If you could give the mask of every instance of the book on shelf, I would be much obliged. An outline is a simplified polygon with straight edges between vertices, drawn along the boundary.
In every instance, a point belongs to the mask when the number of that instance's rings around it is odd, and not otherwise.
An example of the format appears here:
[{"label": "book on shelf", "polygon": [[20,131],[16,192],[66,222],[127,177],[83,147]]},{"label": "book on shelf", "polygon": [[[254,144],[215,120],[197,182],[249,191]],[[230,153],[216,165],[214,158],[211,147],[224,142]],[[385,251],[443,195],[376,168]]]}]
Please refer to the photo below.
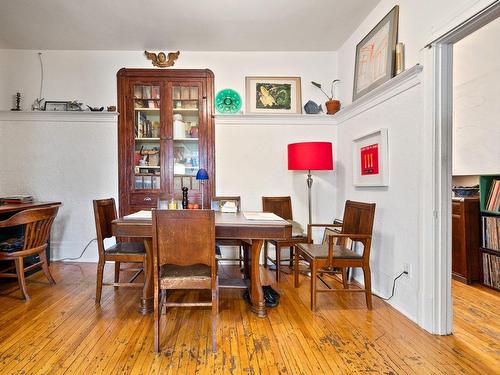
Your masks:
[{"label": "book on shelf", "polygon": [[492,255],[494,254],[483,253],[483,284],[489,286],[498,290],[500,290],[500,256]]},{"label": "book on shelf", "polygon": [[143,86],[143,99],[151,99],[151,86]]},{"label": "book on shelf", "polygon": [[492,180],[486,202],[485,209],[488,211],[495,212],[499,212],[500,210],[500,180],[496,179]]},{"label": "book on shelf", "polygon": [[151,91],[151,98],[154,99],[159,99],[160,97],[160,87],[158,86],[152,86]]},{"label": "book on shelf", "polygon": [[142,86],[135,86],[134,89],[134,98],[139,99],[141,99],[143,94],[142,91]]},{"label": "book on shelf", "polygon": [[482,216],[483,242],[483,247],[494,250],[500,251],[500,217],[492,216]]},{"label": "book on shelf", "polygon": [[13,196],[0,197],[0,201],[2,201],[4,203],[29,203],[33,202],[33,196],[29,195],[11,195]]}]

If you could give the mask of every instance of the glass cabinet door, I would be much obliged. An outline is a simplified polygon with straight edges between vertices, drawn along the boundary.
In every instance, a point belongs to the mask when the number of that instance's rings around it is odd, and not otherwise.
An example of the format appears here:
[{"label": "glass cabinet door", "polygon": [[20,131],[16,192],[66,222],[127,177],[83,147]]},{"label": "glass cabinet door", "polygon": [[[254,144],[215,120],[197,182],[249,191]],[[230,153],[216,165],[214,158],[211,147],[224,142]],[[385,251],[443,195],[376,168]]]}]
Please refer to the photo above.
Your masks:
[{"label": "glass cabinet door", "polygon": [[157,190],[161,189],[161,147],[160,139],[161,135],[160,106],[161,101],[159,84],[135,84],[134,89],[134,136],[133,189],[138,190]]},{"label": "glass cabinet door", "polygon": [[202,108],[200,97],[201,87],[196,82],[190,85],[174,83],[172,86],[172,103],[173,125],[172,129],[173,139],[173,170],[174,174],[173,183],[173,188],[176,193],[181,191],[184,186],[194,193],[199,192],[199,184],[195,177],[197,172],[200,167],[200,145],[199,141],[200,123],[200,112]]}]

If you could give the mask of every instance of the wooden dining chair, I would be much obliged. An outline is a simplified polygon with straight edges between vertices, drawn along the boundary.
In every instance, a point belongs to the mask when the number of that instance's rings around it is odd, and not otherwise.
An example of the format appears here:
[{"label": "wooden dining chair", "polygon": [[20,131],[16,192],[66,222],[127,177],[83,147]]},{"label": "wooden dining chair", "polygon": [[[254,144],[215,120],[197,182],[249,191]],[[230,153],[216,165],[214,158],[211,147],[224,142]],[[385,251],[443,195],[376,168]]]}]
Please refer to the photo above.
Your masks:
[{"label": "wooden dining chair", "polygon": [[[244,253],[248,248],[251,244],[251,240],[233,239],[216,239],[216,245],[221,246],[230,246],[238,248],[238,258],[223,258],[221,254],[219,260],[228,261],[238,261],[240,269],[244,264],[245,258]],[[211,209],[217,212],[221,211],[220,202],[231,200],[230,201],[236,202],[237,212],[240,212],[241,208],[241,200],[240,196],[221,196],[217,197],[213,197],[211,201]]]},{"label": "wooden dining chair", "polygon": [[[51,229],[54,220],[57,214],[60,205],[48,206],[50,207],[35,208],[22,211],[3,221],[0,221],[0,228],[4,228],[16,226],[23,226],[22,237],[5,240],[0,243],[0,261],[14,261],[15,265],[16,273],[9,272],[14,266],[8,267],[0,272],[0,277],[17,278],[23,295],[25,300],[29,300],[25,276],[25,272],[29,271],[37,267],[41,267],[50,284],[56,284],[51,274],[45,251],[47,247]],[[39,256],[39,261],[25,268],[23,259],[29,256]]]},{"label": "wooden dining chair", "polygon": [[[291,222],[293,226],[292,231],[292,238],[285,240],[264,240],[264,266],[266,269],[268,265],[268,261],[275,265],[276,269],[276,281],[280,282],[281,263],[287,260],[292,267],[293,257],[294,245],[298,243],[303,243],[307,241],[307,237],[306,237],[297,223],[293,222],[292,205],[290,196],[284,196],[280,197],[262,197],[262,208],[264,212],[272,212],[284,219]],[[269,243],[275,247],[275,260],[268,256],[268,245]],[[281,259],[281,248],[289,248],[289,259]]]},{"label": "wooden dining chair", "polygon": [[[112,233],[111,222],[117,218],[116,204],[114,198],[109,199],[95,200],[93,202],[99,258],[97,268],[96,293],[95,301],[98,306],[100,303],[103,285],[111,285],[115,287],[142,287],[144,283],[136,283],[135,280],[144,269],[146,253],[143,242],[123,242],[117,237],[116,243],[109,248],[105,248],[104,240],[113,237]],[[103,276],[105,264],[109,261],[114,261],[114,283],[108,284],[103,284]],[[136,272],[128,282],[120,282],[120,274],[122,271]],[[121,263],[140,263],[140,267],[121,268]]]},{"label": "wooden dining chair", "polygon": [[[346,201],[340,234],[332,230],[327,233],[328,239],[327,243],[314,244],[312,240],[312,227],[339,227],[339,224],[314,224],[308,225],[308,231],[307,243],[300,243],[295,246],[294,279],[294,286],[298,288],[300,271],[298,265],[300,257],[311,265],[311,310],[316,311],[317,292],[364,292],[368,309],[372,309],[371,278],[370,266],[369,262],[375,209],[376,204],[350,201]],[[346,276],[346,268],[363,268],[364,280],[364,289],[350,289]],[[343,289],[334,289],[324,278],[324,274],[334,273],[336,268],[342,269]],[[363,244],[363,250],[360,255],[345,245],[348,240]],[[317,283],[318,278],[326,285],[328,289],[317,289]],[[337,245],[334,243],[338,239]]]},{"label": "wooden dining chair", "polygon": [[[216,321],[218,313],[219,304],[217,270],[214,250],[215,246],[215,216],[212,210],[154,210],[152,214],[153,234],[153,267],[154,289],[154,349],[157,354],[160,350],[160,311],[168,307],[181,307],[212,306],[212,350],[216,352]],[[189,290],[211,290],[211,302],[168,302],[167,291],[172,289]],[[161,301],[159,295],[161,291]]]}]

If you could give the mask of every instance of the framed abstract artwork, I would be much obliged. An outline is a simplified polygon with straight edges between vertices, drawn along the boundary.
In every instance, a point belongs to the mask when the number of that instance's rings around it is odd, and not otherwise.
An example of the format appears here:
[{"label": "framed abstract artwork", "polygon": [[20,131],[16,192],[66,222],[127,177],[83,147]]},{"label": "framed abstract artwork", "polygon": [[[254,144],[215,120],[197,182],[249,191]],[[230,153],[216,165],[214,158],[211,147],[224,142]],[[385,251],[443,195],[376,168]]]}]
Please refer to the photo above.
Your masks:
[{"label": "framed abstract artwork", "polygon": [[395,64],[395,51],[397,42],[398,26],[399,7],[395,6],[358,44],[356,50],[353,95],[353,101],[359,98],[390,79],[394,76]]},{"label": "framed abstract artwork", "polygon": [[387,129],[380,129],[373,132],[353,140],[353,184],[356,186],[388,186],[389,182],[388,133]]},{"label": "framed abstract artwork", "polygon": [[257,114],[300,114],[302,109],[301,100],[301,81],[300,77],[246,77],[246,113]]}]

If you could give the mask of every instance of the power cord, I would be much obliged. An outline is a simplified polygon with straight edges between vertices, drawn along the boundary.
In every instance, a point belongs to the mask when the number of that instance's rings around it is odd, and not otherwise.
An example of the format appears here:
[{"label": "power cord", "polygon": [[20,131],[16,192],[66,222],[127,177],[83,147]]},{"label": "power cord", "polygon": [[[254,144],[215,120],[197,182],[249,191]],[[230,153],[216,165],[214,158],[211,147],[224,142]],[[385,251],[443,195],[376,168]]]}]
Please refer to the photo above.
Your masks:
[{"label": "power cord", "polygon": [[78,257],[74,258],[64,258],[58,260],[60,261],[73,260],[77,260],[81,258],[85,252],[92,242],[97,240],[97,238],[94,238],[90,240],[84,248],[80,255]]},{"label": "power cord", "polygon": [[394,295],[395,291],[396,282],[399,278],[405,274],[409,274],[408,273],[407,271],[402,271],[393,281],[392,292],[390,297],[386,298],[380,296],[374,293],[372,293],[372,294],[381,299],[385,301],[387,301],[391,299]]}]

